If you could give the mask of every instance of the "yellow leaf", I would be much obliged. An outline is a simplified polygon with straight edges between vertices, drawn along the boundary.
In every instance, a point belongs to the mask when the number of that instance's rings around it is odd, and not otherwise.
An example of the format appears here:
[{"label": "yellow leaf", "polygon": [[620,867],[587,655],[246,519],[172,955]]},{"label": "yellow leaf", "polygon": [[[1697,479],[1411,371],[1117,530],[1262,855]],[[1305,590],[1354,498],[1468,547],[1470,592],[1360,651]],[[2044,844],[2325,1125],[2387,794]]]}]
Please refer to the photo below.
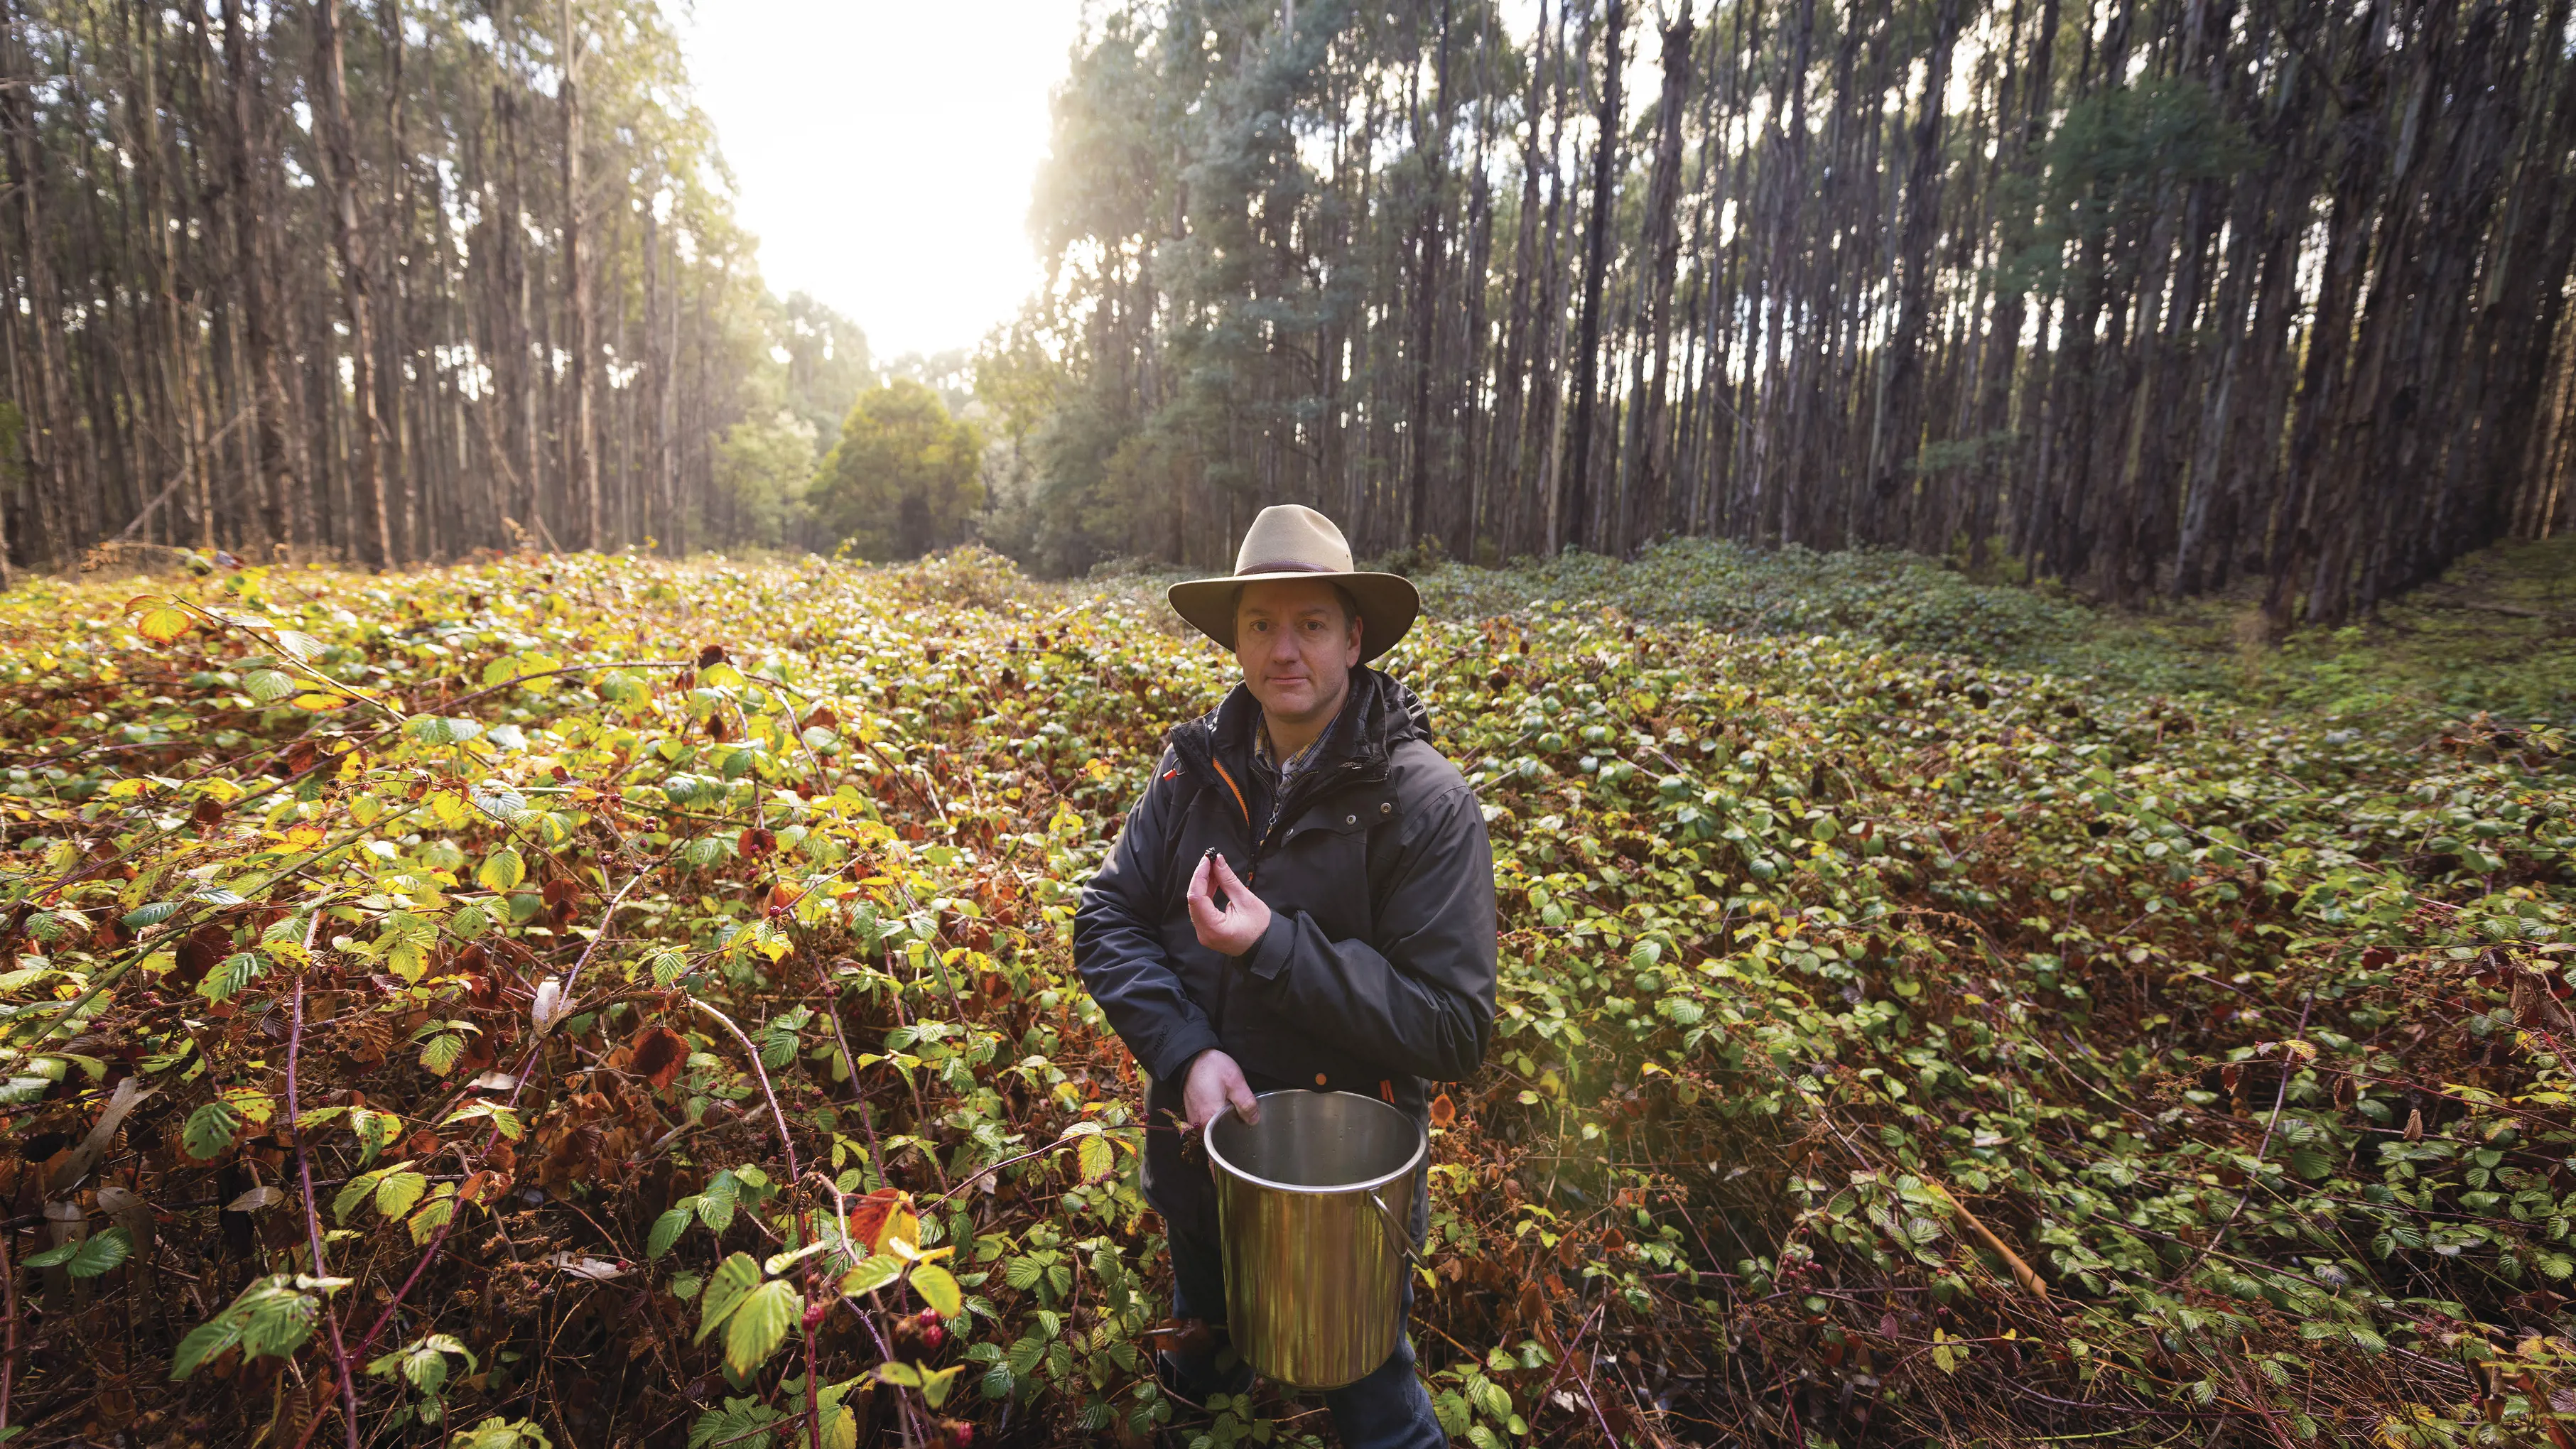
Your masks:
[{"label": "yellow leaf", "polygon": [[935,1264],[923,1263],[915,1266],[910,1275],[911,1285],[924,1301],[944,1318],[955,1318],[963,1309],[962,1290],[952,1275],[945,1269]]},{"label": "yellow leaf", "polygon": [[169,643],[188,632],[193,626],[193,619],[186,611],[168,603],[164,602],[144,612],[137,621],[137,628],[146,638],[158,643]]},{"label": "yellow leaf", "polygon": [[294,708],[316,712],[342,709],[353,702],[349,696],[309,692],[295,696],[290,702]]}]

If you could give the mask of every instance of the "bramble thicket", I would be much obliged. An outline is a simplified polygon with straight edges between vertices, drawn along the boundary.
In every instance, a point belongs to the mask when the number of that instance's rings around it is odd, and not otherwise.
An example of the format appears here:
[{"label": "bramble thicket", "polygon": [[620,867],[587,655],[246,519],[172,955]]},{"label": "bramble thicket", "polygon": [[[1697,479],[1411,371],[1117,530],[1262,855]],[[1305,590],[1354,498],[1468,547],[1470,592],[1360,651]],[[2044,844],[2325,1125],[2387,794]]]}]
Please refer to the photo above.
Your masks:
[{"label": "bramble thicket", "polygon": [[[1194,1412],[1159,1395],[1145,1360],[1167,1325],[1158,1226],[1136,1191],[1139,1084],[1069,969],[1068,918],[1170,725],[1212,705],[1234,672],[1132,579],[1041,585],[971,550],[896,568],[524,555],[402,575],[218,566],[123,582],[35,580],[0,598],[0,809],[0,1180],[11,1216],[0,1439],[15,1445],[900,1445],[1321,1439],[1322,1412],[1268,1391]],[[2565,1000],[2576,959],[2576,789],[2565,728],[2424,702],[2352,716],[2027,663],[2026,608],[1882,555],[1820,565],[1832,618],[1693,610],[1689,576],[1749,566],[1702,547],[1649,555],[1634,613],[1608,607],[1610,565],[1425,576],[1433,614],[1391,658],[1486,801],[1504,905],[1500,1020],[1488,1065],[1435,1102],[1432,1238],[1415,1331],[1443,1422],[1470,1443],[2572,1444],[2576,1029]]]}]

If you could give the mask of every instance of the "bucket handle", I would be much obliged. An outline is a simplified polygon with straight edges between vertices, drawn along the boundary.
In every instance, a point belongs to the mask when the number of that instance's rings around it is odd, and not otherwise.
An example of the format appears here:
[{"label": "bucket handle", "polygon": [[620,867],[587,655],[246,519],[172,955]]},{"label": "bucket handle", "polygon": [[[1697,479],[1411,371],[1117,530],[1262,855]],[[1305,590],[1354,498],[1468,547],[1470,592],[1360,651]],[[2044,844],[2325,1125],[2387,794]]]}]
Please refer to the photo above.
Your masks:
[{"label": "bucket handle", "polygon": [[1379,1196],[1376,1189],[1366,1189],[1363,1194],[1376,1210],[1393,1243],[1406,1260],[1416,1267],[1428,1270],[1430,1266],[1413,1246],[1411,1234],[1400,1225],[1398,1219]]}]

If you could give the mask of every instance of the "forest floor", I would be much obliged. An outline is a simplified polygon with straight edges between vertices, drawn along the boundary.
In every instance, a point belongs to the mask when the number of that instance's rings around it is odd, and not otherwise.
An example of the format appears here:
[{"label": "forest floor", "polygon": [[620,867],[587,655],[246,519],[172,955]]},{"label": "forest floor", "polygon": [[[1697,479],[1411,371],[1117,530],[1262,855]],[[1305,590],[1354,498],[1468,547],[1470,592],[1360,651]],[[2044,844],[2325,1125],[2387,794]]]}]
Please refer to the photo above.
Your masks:
[{"label": "forest floor", "polygon": [[[1133,1070],[1070,973],[1067,920],[1171,726],[1222,695],[1231,662],[1176,627],[1151,576],[1040,584],[971,551],[900,567],[520,556],[381,578],[299,568],[29,584],[0,602],[0,1208],[9,1213],[0,1445],[770,1445],[1330,1442],[1311,1398],[1177,1405],[1140,1356],[1167,1335],[1159,1227],[1133,1181],[1142,1133]],[[1393,659],[1486,801],[1504,918],[1497,1035],[1485,1069],[1435,1102],[1433,1222],[1416,1335],[1443,1423],[1473,1445],[1991,1442],[2575,1444],[2576,1021],[2564,1003],[2576,954],[2576,549],[2499,549],[2355,629],[2250,643],[2241,600],[2122,617],[1895,555],[1771,555],[1687,542],[1640,558],[1423,573],[1429,616]]]}]

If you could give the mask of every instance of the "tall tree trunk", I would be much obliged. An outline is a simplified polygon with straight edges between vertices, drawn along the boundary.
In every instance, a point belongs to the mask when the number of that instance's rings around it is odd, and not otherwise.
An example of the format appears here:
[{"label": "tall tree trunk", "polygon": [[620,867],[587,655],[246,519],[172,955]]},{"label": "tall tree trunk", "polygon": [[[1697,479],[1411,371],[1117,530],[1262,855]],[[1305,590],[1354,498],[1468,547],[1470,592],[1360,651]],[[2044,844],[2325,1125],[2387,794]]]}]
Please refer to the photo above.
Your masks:
[{"label": "tall tree trunk", "polygon": [[1608,0],[1603,41],[1603,70],[1592,172],[1591,208],[1586,230],[1583,292],[1575,345],[1575,400],[1563,515],[1576,542],[1598,548],[1603,534],[1592,496],[1590,460],[1597,402],[1601,309],[1607,269],[1614,168],[1620,140],[1621,39],[1625,17],[1624,0]]},{"label": "tall tree trunk", "polygon": [[259,182],[267,164],[254,47],[244,12],[249,0],[222,0],[230,107],[230,197],[235,233],[237,280],[247,365],[256,393],[255,433],[260,470],[255,502],[264,542],[291,547],[298,542],[295,520],[303,483],[289,432],[293,424],[276,331],[277,311],[261,212],[265,189]]},{"label": "tall tree trunk", "polygon": [[357,487],[364,547],[372,564],[388,568],[402,561],[395,550],[386,490],[378,409],[377,354],[366,242],[359,225],[358,166],[345,86],[339,0],[313,0],[311,9],[316,72],[322,92],[318,118],[324,144],[317,154],[325,160],[322,182],[330,198],[333,238],[340,265],[342,300],[349,326],[358,468]]},{"label": "tall tree trunk", "polygon": [[579,95],[582,40],[574,29],[572,0],[559,0],[561,81],[559,94],[564,140],[562,163],[564,255],[570,283],[570,417],[564,440],[566,484],[573,489],[583,548],[600,549],[606,546],[599,469],[593,428],[595,339],[591,260],[586,252],[587,196],[585,188],[583,115]]},{"label": "tall tree trunk", "polygon": [[1622,451],[1636,460],[1638,484],[1626,489],[1612,547],[1623,552],[1635,546],[1662,519],[1670,486],[1666,418],[1673,294],[1679,261],[1679,237],[1676,218],[1681,179],[1684,114],[1692,78],[1693,25],[1689,0],[1684,0],[1678,15],[1661,33],[1662,85],[1658,103],[1658,134],[1646,205],[1643,244],[1651,256],[1646,303],[1646,339],[1635,355],[1638,385],[1632,387],[1627,444]]}]

